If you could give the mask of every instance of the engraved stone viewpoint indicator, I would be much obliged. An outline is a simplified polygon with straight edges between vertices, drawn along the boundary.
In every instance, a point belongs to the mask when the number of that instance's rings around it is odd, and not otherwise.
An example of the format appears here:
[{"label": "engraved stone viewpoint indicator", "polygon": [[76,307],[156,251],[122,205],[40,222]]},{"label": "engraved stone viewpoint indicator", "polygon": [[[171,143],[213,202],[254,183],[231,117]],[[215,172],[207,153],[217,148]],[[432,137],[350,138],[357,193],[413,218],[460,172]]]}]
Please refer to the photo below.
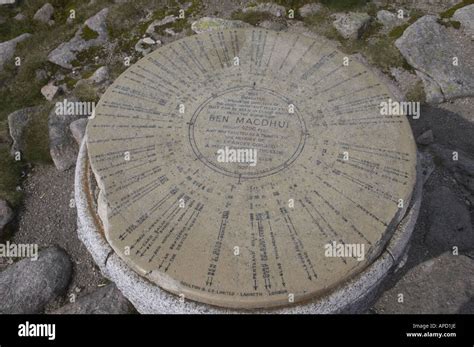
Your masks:
[{"label": "engraved stone viewpoint indicator", "polygon": [[[248,308],[281,306],[324,295],[365,269],[382,252],[409,204],[415,181],[416,150],[408,122],[403,115],[380,115],[380,104],[393,97],[385,86],[361,64],[351,61],[346,67],[343,55],[326,42],[295,35],[255,29],[236,29],[191,36],[156,50],[128,69],[107,91],[97,106],[94,119],[89,121],[86,140],[90,164],[99,188],[98,212],[105,237],[116,253],[137,273],[164,289],[189,299],[225,307]],[[217,151],[225,149],[256,149],[256,163],[219,161]],[[328,256],[327,245],[363,245],[363,257]]]}]

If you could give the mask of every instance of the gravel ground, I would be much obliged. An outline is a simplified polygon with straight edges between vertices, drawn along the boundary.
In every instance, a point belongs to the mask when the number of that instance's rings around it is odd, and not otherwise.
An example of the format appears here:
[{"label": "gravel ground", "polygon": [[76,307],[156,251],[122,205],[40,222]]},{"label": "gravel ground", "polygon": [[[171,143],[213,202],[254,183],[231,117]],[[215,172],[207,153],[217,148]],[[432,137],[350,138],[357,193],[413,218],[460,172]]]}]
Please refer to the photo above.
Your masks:
[{"label": "gravel ground", "polygon": [[[53,165],[36,166],[31,170],[23,185],[25,197],[23,206],[18,213],[18,228],[10,242],[15,243],[36,243],[40,249],[52,245],[58,245],[67,251],[73,263],[73,274],[67,294],[75,293],[78,297],[89,293],[108,282],[100,273],[87,250],[77,236],[76,229],[76,209],[69,206],[74,193],[74,168],[64,172],[58,171]],[[56,300],[47,308],[47,312],[59,307],[66,303],[68,298],[64,297]],[[7,265],[3,259],[0,268],[0,270]]]}]

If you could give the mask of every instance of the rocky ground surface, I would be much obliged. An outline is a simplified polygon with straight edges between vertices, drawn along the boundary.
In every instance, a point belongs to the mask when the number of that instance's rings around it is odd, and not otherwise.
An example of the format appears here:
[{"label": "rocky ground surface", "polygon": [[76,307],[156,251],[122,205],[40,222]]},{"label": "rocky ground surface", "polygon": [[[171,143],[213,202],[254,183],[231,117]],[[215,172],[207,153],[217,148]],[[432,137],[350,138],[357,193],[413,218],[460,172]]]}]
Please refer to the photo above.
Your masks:
[{"label": "rocky ground surface", "polygon": [[0,3],[0,241],[18,244],[38,244],[40,251],[37,262],[0,257],[0,313],[129,313],[135,310],[118,290],[101,275],[76,233],[76,214],[73,199],[74,166],[88,114],[75,112],[66,116],[55,113],[55,103],[65,101],[95,102],[119,74],[140,58],[163,45],[188,35],[223,28],[256,26],[272,30],[293,32],[332,40],[344,53],[355,54],[394,86],[405,100],[423,102],[421,118],[410,120],[422,159],[425,180],[420,213],[407,254],[398,268],[383,283],[368,313],[474,313],[474,234],[472,222],[474,215],[474,0],[417,1],[402,0],[346,1],[279,1],[275,3],[260,1],[211,0],[205,1],[98,0],[87,2],[71,0],[65,8],[39,0],[27,2],[10,0]]},{"label": "rocky ground surface", "polygon": [[[101,275],[84,245],[79,240],[76,231],[76,213],[73,199],[74,195],[73,187],[74,183],[74,169],[63,172],[58,171],[54,166],[36,166],[28,175],[22,186],[25,195],[23,207],[18,211],[17,229],[9,241],[18,244],[38,244],[40,249],[53,245],[57,245],[67,252],[73,271],[65,295],[58,297],[47,306],[48,310],[57,308],[69,300],[71,294],[79,296],[92,292],[96,289],[108,283]],[[0,269],[8,266],[7,258],[0,258]]]},{"label": "rocky ground surface", "polygon": [[[424,169],[431,173],[424,185],[421,208],[404,265],[383,283],[380,296],[370,311],[376,313],[474,313],[474,278],[472,274],[474,263],[474,246],[473,229],[474,211],[473,207],[474,199],[472,188],[466,187],[468,181],[472,182],[472,173],[461,173],[461,165],[453,167],[445,164],[453,162],[446,155],[451,156],[453,148],[464,153],[474,153],[474,123],[472,123],[472,111],[474,107],[473,98],[435,106],[424,106],[420,120],[411,120],[414,135],[417,139],[419,151],[423,154],[427,163]],[[432,138],[420,145],[420,135],[431,132]],[[472,157],[464,157],[470,166],[474,163]],[[453,247],[457,247],[460,255],[453,255]],[[399,294],[403,294],[403,302],[399,302]]]}]

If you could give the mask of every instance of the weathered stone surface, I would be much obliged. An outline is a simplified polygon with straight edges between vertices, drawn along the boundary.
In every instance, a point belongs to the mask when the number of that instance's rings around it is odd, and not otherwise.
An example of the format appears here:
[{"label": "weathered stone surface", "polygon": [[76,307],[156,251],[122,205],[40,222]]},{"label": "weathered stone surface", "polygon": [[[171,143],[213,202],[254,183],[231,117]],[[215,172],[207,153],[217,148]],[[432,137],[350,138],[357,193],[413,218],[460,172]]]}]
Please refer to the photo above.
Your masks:
[{"label": "weathered stone surface", "polygon": [[0,309],[0,313],[5,314],[20,314],[41,313],[49,302],[61,295],[64,294],[69,282],[72,271],[72,265],[69,257],[63,249],[53,246],[39,252],[37,260],[25,259],[18,261],[0,273]]},{"label": "weathered stone surface", "polygon": [[305,18],[318,13],[321,11],[322,7],[322,5],[318,3],[310,3],[303,6],[298,10],[301,17]]},{"label": "weathered stone surface", "polygon": [[458,200],[455,194],[448,188],[444,186],[439,186],[433,191],[427,193],[426,201],[429,201],[429,208],[430,214],[428,231],[425,237],[425,243],[428,245],[429,249],[438,252],[451,251],[455,245],[461,251],[474,249],[474,233],[469,211],[467,207],[463,202]]},{"label": "weathered stone surface", "polygon": [[453,19],[460,22],[462,30],[463,30],[469,35],[474,35],[474,4],[459,8],[453,15]]},{"label": "weathered stone surface", "polygon": [[[73,38],[69,41],[61,44],[51,52],[48,54],[48,60],[67,69],[73,69],[71,62],[76,59],[76,54],[94,46],[98,46],[104,44],[107,40],[108,36],[105,22],[108,12],[108,8],[104,8],[96,14],[85,21],[84,25],[76,32]],[[86,26],[98,34],[98,37],[87,40],[83,38],[83,31]]]},{"label": "weathered stone surface", "polygon": [[6,225],[12,221],[14,217],[14,213],[13,211],[5,200],[1,199],[0,200],[0,239],[3,238]]},{"label": "weathered stone surface", "polygon": [[348,13],[338,13],[334,14],[334,18],[333,25],[340,34],[346,39],[357,39],[361,36],[368,26],[370,22],[371,18],[367,13],[350,12]]},{"label": "weathered stone surface", "polygon": [[78,145],[80,145],[85,134],[86,129],[88,121],[88,118],[82,118],[71,122],[70,127],[71,132]]},{"label": "weathered stone surface", "polygon": [[57,93],[59,88],[53,84],[51,83],[49,83],[41,88],[41,92],[44,97],[49,101],[52,101],[56,95]]},{"label": "weathered stone surface", "polygon": [[204,17],[192,23],[191,27],[194,32],[199,34],[200,33],[209,32],[209,31],[226,29],[235,28],[239,28],[252,27],[251,25],[242,21],[238,20],[228,20],[220,18],[208,17]]},{"label": "weathered stone surface", "polygon": [[[432,314],[452,314],[456,313],[467,303],[471,300],[474,295],[474,260],[462,255],[456,256],[448,252],[437,257],[424,262],[411,269],[397,282],[395,286],[383,294],[375,305],[375,309],[379,313]],[[399,294],[403,294],[403,303],[399,302]]]},{"label": "weathered stone surface", "polygon": [[99,289],[88,295],[79,298],[73,303],[68,304],[54,311],[53,314],[122,314],[133,313],[134,311],[133,305],[124,297],[114,284],[111,284]]},{"label": "weathered stone surface", "polygon": [[44,23],[48,23],[51,19],[51,18],[54,13],[54,8],[50,3],[46,3],[36,12],[33,18],[33,19]]},{"label": "weathered stone surface", "polygon": [[285,16],[286,12],[286,11],[285,7],[274,3],[261,3],[254,6],[251,6],[243,8],[242,11],[243,13],[256,12],[265,12],[270,14],[276,17],[280,17]]},{"label": "weathered stone surface", "polygon": [[91,81],[96,84],[99,84],[104,82],[108,80],[109,78],[109,71],[107,67],[108,66],[103,66],[99,68],[98,68],[89,79]]},{"label": "weathered stone surface", "polygon": [[13,143],[11,147],[11,153],[13,157],[17,151],[21,152],[23,151],[24,141],[23,134],[25,129],[32,117],[36,116],[41,109],[40,107],[30,107],[15,111],[8,116],[8,120],[9,132],[12,139]]},{"label": "weathered stone surface", "polygon": [[[83,115],[69,114],[56,114],[56,109],[55,107],[50,111],[48,122],[50,146],[50,154],[57,169],[63,171],[68,169],[74,166],[77,158],[78,148],[77,144],[70,130],[70,124],[77,119],[85,117]],[[71,99],[67,101],[74,101]]]},{"label": "weathered stone surface", "polygon": [[[395,44],[407,61],[411,65],[417,70],[417,73],[423,81],[428,102],[438,102],[455,98],[474,95],[474,72],[473,65],[469,64],[473,57],[466,56],[465,50],[448,32],[447,28],[437,23],[437,17],[433,16],[424,16],[408,27],[400,38],[396,40]],[[460,63],[457,67],[453,63],[453,57],[457,57]]]},{"label": "weathered stone surface", "polygon": [[2,5],[15,4],[16,2],[16,0],[0,0],[0,5]]},{"label": "weathered stone surface", "polygon": [[0,71],[3,70],[3,67],[6,62],[12,58],[13,58],[16,46],[19,42],[21,42],[25,40],[31,36],[31,34],[27,33],[25,33],[11,40],[0,43]]}]

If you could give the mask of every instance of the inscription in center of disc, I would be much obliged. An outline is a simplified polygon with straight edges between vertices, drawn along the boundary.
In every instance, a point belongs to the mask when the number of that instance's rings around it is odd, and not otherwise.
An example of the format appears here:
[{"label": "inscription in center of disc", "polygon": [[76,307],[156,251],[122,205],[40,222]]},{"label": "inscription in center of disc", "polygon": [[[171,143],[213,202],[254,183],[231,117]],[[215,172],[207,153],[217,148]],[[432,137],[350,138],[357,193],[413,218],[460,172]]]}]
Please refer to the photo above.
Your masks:
[{"label": "inscription in center of disc", "polygon": [[[306,130],[303,119],[299,115],[296,107],[289,100],[273,91],[267,89],[247,87],[237,87],[226,90],[220,94],[214,95],[201,104],[194,114],[189,125],[189,140],[195,155],[207,166],[213,170],[227,176],[243,178],[256,178],[271,175],[290,166],[297,158],[304,147]],[[253,166],[246,162],[223,162],[218,160],[218,152],[227,150],[250,150],[256,152],[256,161]]]}]

